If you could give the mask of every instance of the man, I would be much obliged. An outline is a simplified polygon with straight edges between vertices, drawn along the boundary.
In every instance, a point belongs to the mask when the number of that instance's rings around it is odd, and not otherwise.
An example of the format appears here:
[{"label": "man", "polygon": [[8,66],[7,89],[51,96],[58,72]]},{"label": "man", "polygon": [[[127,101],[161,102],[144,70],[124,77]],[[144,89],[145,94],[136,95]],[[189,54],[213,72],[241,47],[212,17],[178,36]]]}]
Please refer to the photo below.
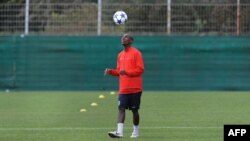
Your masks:
[{"label": "man", "polygon": [[140,105],[140,101],[143,88],[142,87],[142,75],[144,71],[144,65],[142,55],[140,51],[135,48],[131,46],[133,42],[133,38],[132,36],[128,34],[124,34],[122,37],[121,41],[124,48],[119,54],[117,58],[117,68],[115,69],[106,68],[104,72],[105,76],[107,74],[114,76],[118,76],[119,78],[119,99],[118,97],[119,103],[118,108],[119,110],[118,115],[117,126],[117,130],[113,132],[109,132],[108,135],[113,138],[119,138],[123,137],[123,129],[125,118],[125,110],[128,109],[132,111],[133,115],[133,131],[131,137],[132,138],[137,138],[139,135],[139,112],[138,112]]}]

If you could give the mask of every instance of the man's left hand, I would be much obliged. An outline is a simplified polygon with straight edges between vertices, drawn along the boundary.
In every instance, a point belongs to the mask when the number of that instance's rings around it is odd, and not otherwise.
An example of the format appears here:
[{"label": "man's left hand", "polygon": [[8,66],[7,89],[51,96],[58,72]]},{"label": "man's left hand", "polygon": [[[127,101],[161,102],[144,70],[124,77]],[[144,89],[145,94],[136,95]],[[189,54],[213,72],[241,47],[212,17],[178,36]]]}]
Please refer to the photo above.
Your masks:
[{"label": "man's left hand", "polygon": [[122,70],[118,73],[121,75],[126,75],[127,74],[125,70]]}]

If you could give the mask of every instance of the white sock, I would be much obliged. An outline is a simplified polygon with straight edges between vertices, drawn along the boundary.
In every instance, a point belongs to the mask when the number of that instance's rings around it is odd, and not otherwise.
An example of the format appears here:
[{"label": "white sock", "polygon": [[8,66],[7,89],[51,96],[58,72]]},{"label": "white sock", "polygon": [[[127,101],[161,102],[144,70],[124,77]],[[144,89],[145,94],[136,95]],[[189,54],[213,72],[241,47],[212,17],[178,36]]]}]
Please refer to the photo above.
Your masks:
[{"label": "white sock", "polygon": [[139,134],[139,125],[135,126],[137,125],[133,125],[133,134]]},{"label": "white sock", "polygon": [[117,126],[117,133],[121,134],[122,136],[123,134],[123,130],[124,124],[122,123],[118,123]]}]

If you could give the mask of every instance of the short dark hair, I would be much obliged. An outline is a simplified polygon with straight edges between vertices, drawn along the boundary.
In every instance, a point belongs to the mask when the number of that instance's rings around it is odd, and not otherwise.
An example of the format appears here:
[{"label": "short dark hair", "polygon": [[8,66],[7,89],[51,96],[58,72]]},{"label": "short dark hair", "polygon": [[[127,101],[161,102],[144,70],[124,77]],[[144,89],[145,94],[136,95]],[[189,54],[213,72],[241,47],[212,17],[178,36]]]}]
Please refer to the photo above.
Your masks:
[{"label": "short dark hair", "polygon": [[133,43],[134,39],[131,34],[127,33],[126,33],[122,36],[128,36],[131,40]]}]

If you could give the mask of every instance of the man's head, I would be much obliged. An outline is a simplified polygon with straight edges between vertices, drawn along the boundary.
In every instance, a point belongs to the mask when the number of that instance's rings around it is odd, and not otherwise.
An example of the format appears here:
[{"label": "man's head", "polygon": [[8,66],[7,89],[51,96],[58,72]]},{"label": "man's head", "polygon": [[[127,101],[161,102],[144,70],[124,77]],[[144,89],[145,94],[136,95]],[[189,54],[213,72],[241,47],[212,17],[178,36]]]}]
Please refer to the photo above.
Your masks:
[{"label": "man's head", "polygon": [[133,42],[133,38],[130,34],[126,33],[122,36],[122,37],[121,41],[123,46],[126,47],[130,46]]}]

